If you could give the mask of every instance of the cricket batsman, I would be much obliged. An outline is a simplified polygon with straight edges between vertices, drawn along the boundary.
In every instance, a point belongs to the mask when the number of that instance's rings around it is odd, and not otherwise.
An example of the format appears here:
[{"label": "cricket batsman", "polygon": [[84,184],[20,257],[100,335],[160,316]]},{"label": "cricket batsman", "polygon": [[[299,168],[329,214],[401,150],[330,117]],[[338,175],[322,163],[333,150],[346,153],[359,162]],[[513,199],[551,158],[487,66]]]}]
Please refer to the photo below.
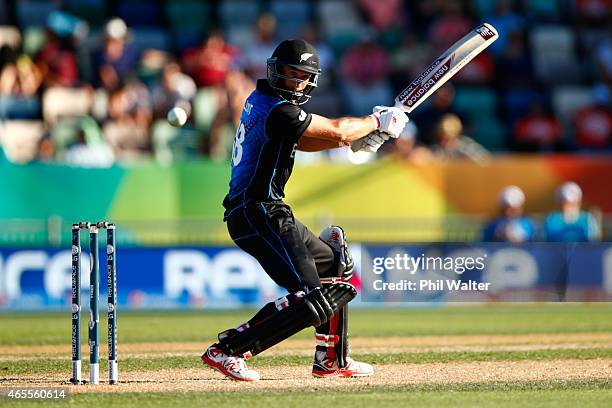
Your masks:
[{"label": "cricket batsman", "polygon": [[257,381],[260,377],[256,371],[247,368],[246,359],[258,354],[307,327],[315,326],[316,348],[312,373],[315,377],[368,376],[374,373],[372,365],[352,360],[348,354],[348,302],[356,296],[356,290],[349,282],[354,267],[343,229],[337,226],[329,226],[317,237],[295,218],[290,207],[284,203],[284,187],[291,175],[296,150],[312,152],[352,145],[354,150],[376,151],[390,137],[397,138],[409,119],[399,108],[376,106],[370,116],[331,119],[306,112],[300,107],[308,101],[321,73],[316,49],[304,40],[285,40],[279,44],[267,62],[267,78],[258,80],[256,88],[246,100],[234,142],[232,155],[230,189],[223,203],[225,210],[224,218],[231,238],[238,246],[258,260],[273,281],[288,291],[287,295],[267,304],[250,321],[219,333],[218,342],[208,347],[201,358],[204,363],[232,379],[240,381]]}]

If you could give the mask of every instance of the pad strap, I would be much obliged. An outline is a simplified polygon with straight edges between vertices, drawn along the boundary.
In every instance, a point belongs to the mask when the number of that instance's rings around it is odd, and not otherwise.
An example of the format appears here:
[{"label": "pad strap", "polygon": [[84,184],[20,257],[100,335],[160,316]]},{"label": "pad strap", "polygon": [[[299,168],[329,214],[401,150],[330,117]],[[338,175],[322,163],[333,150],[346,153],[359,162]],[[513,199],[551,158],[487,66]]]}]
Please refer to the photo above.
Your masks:
[{"label": "pad strap", "polygon": [[328,284],[340,282],[349,282],[352,276],[351,274],[351,276],[331,277],[324,278],[320,278],[320,282],[323,284]]},{"label": "pad strap", "polygon": [[315,333],[316,344],[317,346],[328,347],[334,347],[337,343],[339,339],[340,338],[336,335],[331,335],[321,334],[317,333],[316,335]]}]

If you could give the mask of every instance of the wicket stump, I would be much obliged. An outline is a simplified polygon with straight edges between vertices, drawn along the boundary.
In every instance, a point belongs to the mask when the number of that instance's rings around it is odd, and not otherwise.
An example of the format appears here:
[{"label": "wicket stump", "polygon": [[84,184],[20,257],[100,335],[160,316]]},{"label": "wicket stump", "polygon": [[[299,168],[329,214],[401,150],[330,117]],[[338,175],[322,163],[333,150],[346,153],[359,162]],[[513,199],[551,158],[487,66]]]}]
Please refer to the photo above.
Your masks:
[{"label": "wicket stump", "polygon": [[74,384],[82,384],[81,365],[81,328],[80,324],[81,310],[81,256],[80,233],[81,229],[88,229],[90,237],[90,277],[89,294],[90,304],[88,332],[88,341],[90,349],[90,384],[99,384],[99,260],[98,237],[99,229],[105,229],[107,234],[106,256],[107,260],[108,317],[109,384],[116,384],[118,379],[117,344],[117,315],[116,254],[115,234],[116,228],[114,224],[102,221],[97,223],[83,222],[75,223],[72,227],[72,276],[71,295],[72,303],[71,307],[72,319],[72,376],[70,381]]}]

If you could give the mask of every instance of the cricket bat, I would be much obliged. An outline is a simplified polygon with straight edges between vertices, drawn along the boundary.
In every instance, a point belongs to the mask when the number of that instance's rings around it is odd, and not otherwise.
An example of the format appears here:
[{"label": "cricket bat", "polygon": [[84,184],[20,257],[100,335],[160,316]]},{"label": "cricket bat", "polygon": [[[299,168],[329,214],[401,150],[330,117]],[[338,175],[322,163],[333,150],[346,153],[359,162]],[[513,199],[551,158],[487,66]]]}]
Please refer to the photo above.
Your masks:
[{"label": "cricket bat", "polygon": [[455,43],[441,55],[407,87],[395,98],[395,106],[403,110],[408,113],[410,113],[445,83],[451,79],[454,75],[498,38],[498,34],[494,27],[487,23],[483,23]]},{"label": "cricket bat", "polygon": [[[445,83],[450,80],[453,76],[474,58],[496,40],[499,36],[494,27],[487,23],[483,23],[456,42],[432,63],[395,98],[395,107],[399,108],[408,113],[410,113]],[[359,150],[358,144],[353,144],[353,151]]]}]

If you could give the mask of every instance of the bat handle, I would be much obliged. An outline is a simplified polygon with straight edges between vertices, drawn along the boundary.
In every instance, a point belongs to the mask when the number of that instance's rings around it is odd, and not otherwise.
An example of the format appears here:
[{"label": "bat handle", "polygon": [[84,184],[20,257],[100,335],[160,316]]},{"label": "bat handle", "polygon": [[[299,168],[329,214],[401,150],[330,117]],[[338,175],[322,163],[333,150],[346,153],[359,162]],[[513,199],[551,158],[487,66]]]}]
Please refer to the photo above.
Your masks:
[{"label": "bat handle", "polygon": [[403,104],[403,103],[396,98],[394,106],[397,108],[401,109],[403,111],[408,114],[409,113],[413,110],[411,109]]}]

